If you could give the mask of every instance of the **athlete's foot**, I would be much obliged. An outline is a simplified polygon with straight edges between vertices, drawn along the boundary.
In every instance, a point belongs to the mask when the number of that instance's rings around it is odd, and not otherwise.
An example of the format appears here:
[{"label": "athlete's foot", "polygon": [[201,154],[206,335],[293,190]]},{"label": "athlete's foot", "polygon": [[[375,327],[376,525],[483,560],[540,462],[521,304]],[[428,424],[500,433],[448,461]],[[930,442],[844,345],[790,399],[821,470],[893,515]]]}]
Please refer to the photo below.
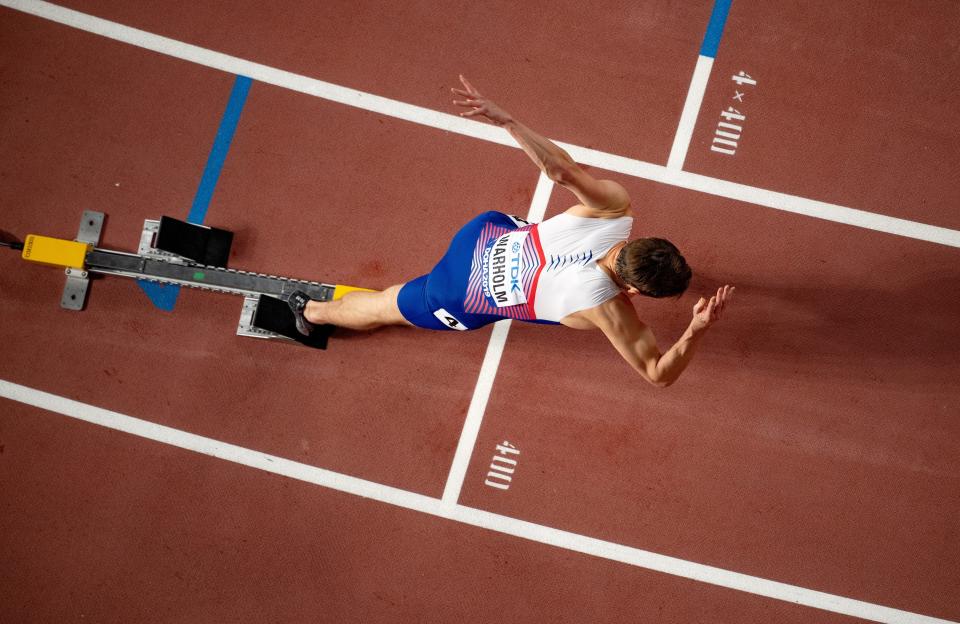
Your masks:
[{"label": "athlete's foot", "polygon": [[304,314],[307,305],[311,300],[307,294],[298,290],[291,294],[287,302],[294,316],[298,332],[305,336],[309,336],[314,328],[313,324],[307,320]]},{"label": "athlete's foot", "polygon": [[330,303],[311,299],[304,308],[303,313],[305,319],[310,323],[316,326],[318,326],[326,323],[327,321],[324,315],[320,313],[322,309]]}]

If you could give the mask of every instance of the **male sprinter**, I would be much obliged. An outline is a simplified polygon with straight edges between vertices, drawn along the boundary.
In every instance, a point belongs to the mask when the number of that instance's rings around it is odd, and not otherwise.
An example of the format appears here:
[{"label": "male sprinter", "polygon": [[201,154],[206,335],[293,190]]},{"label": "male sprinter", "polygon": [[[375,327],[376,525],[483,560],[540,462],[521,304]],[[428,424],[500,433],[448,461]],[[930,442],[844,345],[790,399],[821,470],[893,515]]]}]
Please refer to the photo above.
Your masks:
[{"label": "male sprinter", "polygon": [[565,325],[574,329],[600,329],[620,354],[644,379],[661,388],[673,384],[688,365],[702,336],[719,318],[735,289],[725,285],[708,301],[702,297],[693,308],[693,319],[681,338],[665,353],[661,353],[651,329],[640,320],[628,297],[640,294],[656,298],[682,295],[693,274],[674,244],[659,238],[628,239],[633,223],[630,199],[624,187],[610,180],[596,180],[577,165],[565,151],[515,120],[509,113],[482,95],[461,75],[462,89],[451,90],[461,98],[453,103],[470,109],[461,116],[479,116],[507,129],[532,160],[551,180],[571,191],[580,202],[564,212],[537,225],[497,212],[485,212],[459,229],[446,253],[431,273],[380,292],[353,292],[336,301],[318,302],[297,291],[288,301],[302,333],[310,333],[315,325],[324,324],[363,330],[389,325],[408,325],[437,330],[472,330],[504,318]]}]

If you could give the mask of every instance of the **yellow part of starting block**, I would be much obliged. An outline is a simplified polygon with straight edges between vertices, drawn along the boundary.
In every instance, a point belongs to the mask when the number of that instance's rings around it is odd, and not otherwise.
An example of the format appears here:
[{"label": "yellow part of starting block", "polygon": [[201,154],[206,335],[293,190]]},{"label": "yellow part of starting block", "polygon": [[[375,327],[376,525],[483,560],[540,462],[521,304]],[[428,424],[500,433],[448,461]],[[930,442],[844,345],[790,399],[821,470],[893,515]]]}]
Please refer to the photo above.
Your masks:
[{"label": "yellow part of starting block", "polygon": [[342,285],[335,285],[333,300],[337,300],[341,298],[345,295],[351,292],[378,292],[371,289]]},{"label": "yellow part of starting block", "polygon": [[33,262],[51,266],[84,270],[86,254],[93,248],[92,244],[66,240],[31,234],[26,237],[21,255],[23,259]]}]

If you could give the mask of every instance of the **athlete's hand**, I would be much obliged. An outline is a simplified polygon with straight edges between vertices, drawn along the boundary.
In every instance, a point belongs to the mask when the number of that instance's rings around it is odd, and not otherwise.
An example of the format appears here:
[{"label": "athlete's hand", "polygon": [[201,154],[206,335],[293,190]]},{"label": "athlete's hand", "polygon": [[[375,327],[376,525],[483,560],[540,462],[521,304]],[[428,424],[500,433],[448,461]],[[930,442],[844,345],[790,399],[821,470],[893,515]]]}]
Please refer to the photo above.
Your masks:
[{"label": "athlete's hand", "polygon": [[495,124],[501,126],[513,120],[512,116],[492,101],[479,93],[461,74],[459,77],[464,89],[452,88],[451,90],[455,95],[462,96],[462,100],[453,100],[455,105],[471,108],[471,110],[460,113],[460,116],[465,117],[483,116]]},{"label": "athlete's hand", "polygon": [[704,298],[700,298],[693,308],[693,319],[691,323],[691,329],[695,332],[701,331],[709,327],[718,320],[719,320],[724,310],[729,303],[735,290],[732,286],[726,285],[718,290],[717,294],[708,301]]}]

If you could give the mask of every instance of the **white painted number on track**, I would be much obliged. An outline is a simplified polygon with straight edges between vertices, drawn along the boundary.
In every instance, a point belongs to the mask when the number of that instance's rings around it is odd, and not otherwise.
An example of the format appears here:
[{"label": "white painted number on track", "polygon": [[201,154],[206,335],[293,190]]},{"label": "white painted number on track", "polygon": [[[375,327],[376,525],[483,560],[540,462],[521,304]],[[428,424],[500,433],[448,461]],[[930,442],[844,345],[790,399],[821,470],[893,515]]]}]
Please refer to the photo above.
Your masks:
[{"label": "white painted number on track", "polygon": [[496,445],[496,454],[494,455],[490,465],[490,469],[484,484],[497,489],[505,490],[509,489],[515,471],[517,466],[517,459],[509,457],[507,455],[520,455],[519,449],[507,441],[502,442],[504,443]]},{"label": "white painted number on track", "polygon": [[[719,121],[712,142],[711,151],[727,155],[735,155],[743,128],[742,124],[746,117],[744,113],[730,105],[726,110],[720,113],[721,121]],[[743,70],[730,77],[739,87],[746,86],[755,86],[758,82]],[[735,88],[732,99],[738,102],[738,106],[744,103],[744,99],[747,94],[746,90],[742,92]],[[731,123],[735,121],[740,123]]]}]

